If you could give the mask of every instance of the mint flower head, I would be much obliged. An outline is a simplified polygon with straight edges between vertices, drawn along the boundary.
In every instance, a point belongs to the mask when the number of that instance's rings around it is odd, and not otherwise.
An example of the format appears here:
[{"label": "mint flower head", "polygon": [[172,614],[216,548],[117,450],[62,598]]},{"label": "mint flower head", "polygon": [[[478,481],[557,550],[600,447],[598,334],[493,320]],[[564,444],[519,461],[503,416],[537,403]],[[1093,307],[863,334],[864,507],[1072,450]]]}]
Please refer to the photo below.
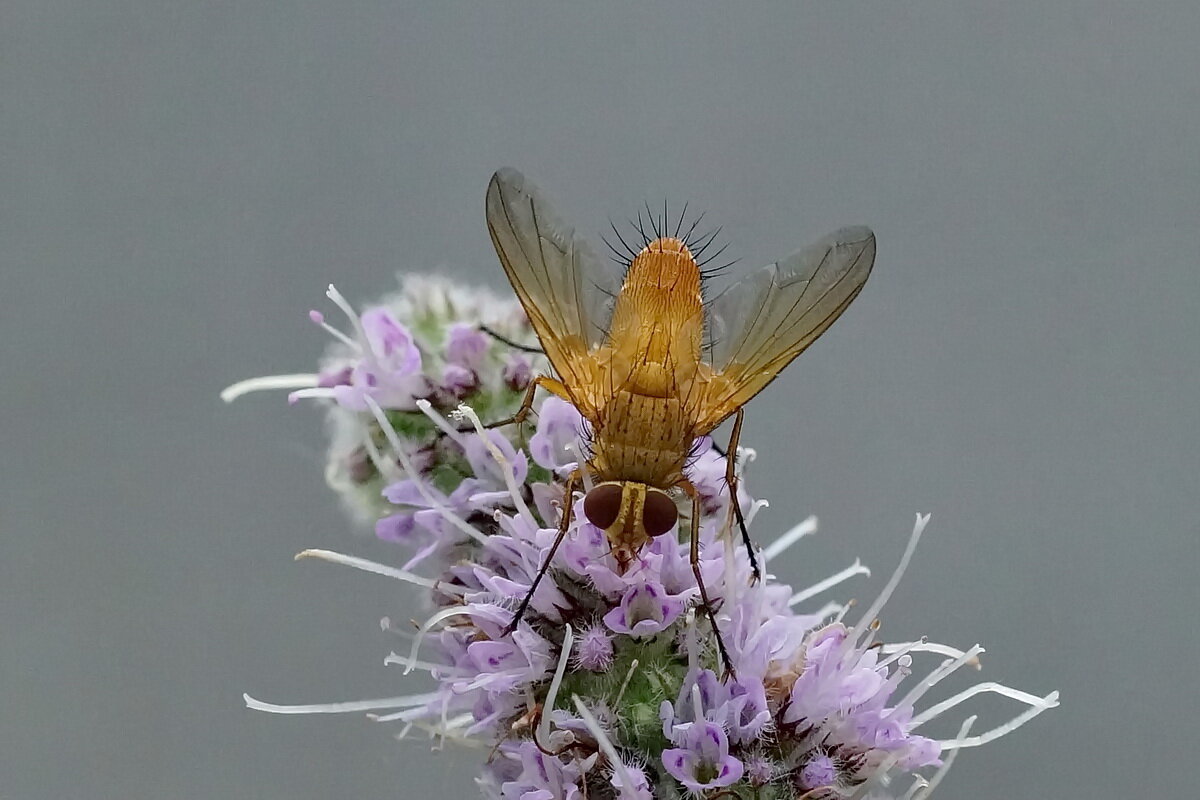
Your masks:
[{"label": "mint flower head", "polygon": [[[424,671],[437,681],[433,691],[322,705],[280,706],[245,697],[250,708],[279,713],[369,712],[373,719],[398,725],[400,739],[424,732],[436,742],[476,742],[487,746],[476,780],[484,797],[504,800],[706,798],[919,798],[929,796],[961,749],[985,744],[1057,704],[1057,692],[1040,697],[987,681],[947,694],[943,686],[965,667],[979,670],[979,645],[964,650],[928,641],[884,641],[878,617],[898,583],[930,518],[919,514],[898,567],[878,597],[857,615],[852,603],[815,604],[820,596],[868,569],[858,563],[798,591],[771,574],[770,565],[784,550],[816,531],[816,518],[805,520],[756,553],[763,579],[754,582],[751,561],[735,531],[724,456],[706,436],[696,442],[686,475],[700,495],[700,571],[714,614],[704,608],[685,537],[691,520],[654,539],[628,564],[618,562],[603,531],[588,522],[578,492],[565,539],[555,551],[567,479],[586,458],[585,427],[573,406],[555,397],[535,400],[535,417],[526,424],[486,427],[515,413],[532,378],[548,369],[517,302],[429,277],[407,277],[400,292],[359,313],[331,286],[327,296],[348,319],[338,328],[315,310],[310,317],[335,339],[317,372],[252,379],[226,389],[226,400],[257,389],[290,389],[290,401],[315,401],[327,407],[331,442],[326,477],[352,514],[397,548],[394,566],[320,549],[301,553],[417,586],[427,607],[407,649],[385,657],[401,676]],[[998,693],[1027,707],[1017,717],[980,733],[968,716],[950,738],[934,738],[925,727],[981,692]],[[736,503],[749,526],[766,502],[753,500],[742,481]],[[516,613],[544,565],[547,570],[519,620]],[[740,473],[753,452],[732,453]],[[718,649],[718,636],[729,654],[729,671]]]}]

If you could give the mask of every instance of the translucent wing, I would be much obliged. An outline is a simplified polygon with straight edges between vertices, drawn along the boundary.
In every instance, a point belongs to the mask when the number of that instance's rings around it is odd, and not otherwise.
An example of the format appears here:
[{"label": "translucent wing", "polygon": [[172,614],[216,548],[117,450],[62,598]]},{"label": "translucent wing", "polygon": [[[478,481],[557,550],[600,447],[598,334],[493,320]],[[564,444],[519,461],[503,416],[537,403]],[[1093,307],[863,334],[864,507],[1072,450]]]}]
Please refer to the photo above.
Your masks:
[{"label": "translucent wing", "polygon": [[875,254],[875,238],[870,229],[861,226],[841,229],[785,259],[756,272],[725,290],[711,302],[707,330],[709,359],[715,374],[708,383],[698,415],[702,428],[714,426],[757,394],[832,324],[860,292],[871,271]]},{"label": "translucent wing", "polygon": [[491,237],[501,262],[551,362],[569,391],[585,385],[591,375],[586,363],[592,350],[603,342],[610,321],[612,302],[619,290],[619,277],[568,227],[559,221],[541,192],[518,171],[505,168],[491,178],[486,197],[486,219]]}]

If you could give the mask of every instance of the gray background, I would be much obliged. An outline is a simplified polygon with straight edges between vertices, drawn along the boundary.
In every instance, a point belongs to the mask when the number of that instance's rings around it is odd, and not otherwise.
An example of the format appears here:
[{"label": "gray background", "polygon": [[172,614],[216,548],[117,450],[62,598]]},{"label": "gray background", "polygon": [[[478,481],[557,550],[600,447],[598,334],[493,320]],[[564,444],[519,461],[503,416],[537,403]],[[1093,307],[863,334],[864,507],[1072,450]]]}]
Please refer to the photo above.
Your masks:
[{"label": "gray background", "polygon": [[[862,556],[877,572],[841,593],[872,597],[898,558],[916,510],[934,514],[912,569],[885,615],[886,634],[988,646],[983,676],[1041,693],[1060,687],[1064,704],[1012,737],[964,755],[942,791],[946,797],[1185,797],[1194,790],[1198,447],[1200,6],[1183,2],[785,3],[772,6],[519,4],[87,2],[0,2],[0,217],[3,479],[0,512],[0,798],[469,797],[479,753],[433,753],[359,717],[279,718],[243,709],[242,690],[280,703],[362,698],[417,689],[381,660],[393,643],[378,631],[380,615],[408,619],[416,604],[387,580],[290,558],[308,545],[388,558],[390,550],[350,532],[322,481],[320,413],[260,395],[223,408],[216,391],[242,376],[309,369],[326,340],[305,318],[331,280],[358,302],[392,288],[394,270],[436,270],[503,287],[482,220],[483,188],[495,167],[517,165],[550,191],[565,216],[587,232],[666,197],[708,210],[748,270],[843,224],[871,223],[880,238],[876,275],[841,323],[750,407],[747,440],[761,451],[748,476],[754,493],[773,501],[755,529],[763,541],[814,511],[824,530],[775,565],[795,585],[819,578]],[[980,703],[986,723],[1017,711],[1010,703]]]}]

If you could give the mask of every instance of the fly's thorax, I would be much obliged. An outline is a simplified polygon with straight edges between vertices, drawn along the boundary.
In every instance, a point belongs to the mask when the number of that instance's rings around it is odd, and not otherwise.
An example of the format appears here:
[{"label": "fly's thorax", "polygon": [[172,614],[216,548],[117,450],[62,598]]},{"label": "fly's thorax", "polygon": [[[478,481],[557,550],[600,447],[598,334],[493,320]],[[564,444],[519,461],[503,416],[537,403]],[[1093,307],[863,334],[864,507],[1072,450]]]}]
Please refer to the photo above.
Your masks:
[{"label": "fly's thorax", "polygon": [[678,390],[680,384],[691,380],[700,358],[704,321],[700,270],[692,254],[680,239],[661,238],[649,243],[631,262],[615,304],[608,339],[613,355],[612,362],[615,372],[637,392],[661,397]]},{"label": "fly's thorax", "polygon": [[584,498],[583,514],[594,526],[603,529],[612,549],[620,573],[624,573],[640,551],[652,538],[674,529],[678,520],[678,511],[674,501],[665,491],[645,484],[631,481],[607,481],[595,485]]}]

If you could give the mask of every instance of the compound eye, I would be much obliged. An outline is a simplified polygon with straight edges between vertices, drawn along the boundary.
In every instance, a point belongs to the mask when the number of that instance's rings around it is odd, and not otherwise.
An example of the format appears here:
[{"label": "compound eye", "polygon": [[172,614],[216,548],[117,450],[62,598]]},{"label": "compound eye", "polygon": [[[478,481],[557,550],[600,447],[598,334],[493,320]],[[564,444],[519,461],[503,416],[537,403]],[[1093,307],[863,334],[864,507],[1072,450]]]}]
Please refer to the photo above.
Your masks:
[{"label": "compound eye", "polygon": [[678,517],[678,512],[675,502],[664,492],[657,490],[649,490],[646,494],[643,509],[643,526],[648,535],[652,537],[666,533],[675,527]]},{"label": "compound eye", "polygon": [[584,514],[591,523],[600,529],[606,529],[615,523],[620,513],[622,502],[623,492],[622,485],[615,483],[602,483],[592,488],[585,497],[583,506]]}]

